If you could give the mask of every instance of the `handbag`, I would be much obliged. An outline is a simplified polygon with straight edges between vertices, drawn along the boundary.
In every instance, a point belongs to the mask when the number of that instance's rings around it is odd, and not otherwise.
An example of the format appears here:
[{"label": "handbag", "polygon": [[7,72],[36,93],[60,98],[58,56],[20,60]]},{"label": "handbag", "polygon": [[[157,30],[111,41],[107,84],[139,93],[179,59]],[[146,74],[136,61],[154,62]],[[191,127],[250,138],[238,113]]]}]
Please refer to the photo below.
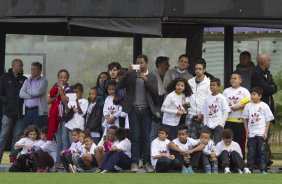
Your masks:
[{"label": "handbag", "polygon": [[72,107],[69,112],[66,113],[66,121],[64,122],[66,122],[70,121],[73,117],[74,115],[74,111]]}]

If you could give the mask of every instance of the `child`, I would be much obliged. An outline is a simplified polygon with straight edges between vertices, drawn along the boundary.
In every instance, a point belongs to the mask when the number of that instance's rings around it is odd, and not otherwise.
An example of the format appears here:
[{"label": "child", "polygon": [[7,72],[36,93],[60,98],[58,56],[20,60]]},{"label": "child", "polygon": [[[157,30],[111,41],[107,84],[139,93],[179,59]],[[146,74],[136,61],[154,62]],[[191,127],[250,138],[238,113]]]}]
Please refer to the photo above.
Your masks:
[{"label": "child", "polygon": [[247,165],[252,172],[254,168],[255,154],[256,150],[260,151],[259,152],[260,158],[260,172],[264,174],[267,173],[267,141],[270,123],[270,122],[275,119],[268,105],[260,100],[263,92],[261,88],[255,87],[251,89],[251,98],[252,102],[248,103],[245,107],[242,116],[243,120],[244,118],[244,123],[246,132],[246,136],[248,139],[247,148],[248,146]]},{"label": "child", "polygon": [[104,136],[98,144],[97,147],[94,152],[95,153],[95,157],[97,161],[98,165],[99,166],[100,166],[103,158],[105,154],[106,153],[107,153],[115,142],[116,140],[116,135],[115,137],[116,130],[119,128],[116,126],[111,126],[108,130],[106,136]]},{"label": "child", "polygon": [[[83,88],[82,84],[78,83],[76,83],[73,87],[73,92],[76,93],[77,99],[76,97],[76,101],[71,101],[67,102],[66,100],[63,100],[63,102],[65,106],[67,112],[71,112],[70,111],[72,108],[74,112],[73,118],[68,121],[65,125],[69,130],[73,130],[73,129],[77,128],[81,130],[84,130],[84,123],[85,121],[83,116],[84,116],[87,110],[88,105],[88,101],[82,97],[83,93]],[[71,133],[69,133],[70,140],[71,142]]]},{"label": "child", "polygon": [[72,154],[76,152],[81,146],[81,142],[79,140],[79,134],[81,130],[76,128],[74,129],[73,129],[71,133],[72,137],[72,141],[73,141],[69,149],[67,150],[63,150],[61,153],[61,161],[63,165],[63,166],[67,172],[70,172],[69,168],[69,164],[73,165],[72,156]]},{"label": "child", "polygon": [[101,165],[99,168],[101,171],[101,173],[105,173],[110,172],[115,170],[115,166],[116,166],[124,170],[130,169],[131,167],[131,143],[126,137],[126,130],[122,128],[118,128],[116,131],[116,137],[117,141],[114,144],[106,154],[102,161]]},{"label": "child", "polygon": [[204,119],[204,124],[206,129],[207,128],[211,133],[211,135],[216,145],[219,141],[223,140],[222,139],[223,127],[230,111],[230,108],[227,102],[225,97],[221,94],[220,93],[220,80],[217,78],[213,78],[210,82],[210,89],[212,93],[212,94],[207,96],[204,101],[203,108],[202,106],[202,111]]},{"label": "child", "polygon": [[238,143],[233,141],[233,134],[232,130],[228,129],[225,129],[223,133],[223,140],[216,145],[216,155],[218,158],[222,168],[226,174],[231,173],[230,168],[237,169],[239,173],[242,173],[242,171],[247,174],[250,173],[249,169],[245,167],[244,168],[244,163],[241,149]]},{"label": "child", "polygon": [[237,72],[233,72],[230,81],[231,87],[225,89],[223,93],[223,96],[225,96],[229,105],[231,109],[231,111],[228,116],[228,118],[225,124],[225,129],[230,129],[232,130],[234,134],[234,138],[233,140],[239,144],[241,148],[243,154],[243,158],[244,158],[245,152],[245,141],[246,143],[245,131],[244,127],[243,118],[241,118],[242,112],[244,108],[246,103],[242,103],[245,99],[250,99],[250,95],[249,91],[245,88],[240,86],[240,85],[242,81],[241,74]]},{"label": "child", "polygon": [[167,95],[161,108],[161,110],[164,114],[163,115],[163,125],[168,129],[170,133],[168,137],[169,140],[174,140],[177,136],[177,130],[181,116],[184,114],[187,114],[187,109],[185,109],[186,97],[189,97],[192,93],[192,91],[186,79],[181,78],[177,78],[171,82],[168,86],[166,91],[170,94]]},{"label": "child", "polygon": [[[203,162],[204,168],[207,174],[211,174],[212,171],[215,174],[219,173],[218,172],[218,162],[216,156],[215,148],[215,144],[214,143],[212,139],[211,141],[211,135],[209,131],[210,130],[205,129],[203,130],[202,131],[200,137],[200,142],[204,144],[205,146],[205,148],[203,150],[202,160]],[[212,168],[211,166],[212,164]]]},{"label": "child", "polygon": [[201,143],[200,142],[199,140],[195,140],[193,139],[188,137],[188,131],[187,127],[183,126],[180,126],[178,132],[178,138],[174,139],[173,141],[169,143],[168,148],[172,151],[171,153],[175,156],[176,162],[180,165],[180,169],[182,166],[182,173],[185,174],[194,173],[192,169],[192,165],[198,167],[199,165],[199,158],[201,154],[200,150],[201,151],[204,149],[205,145]]},{"label": "child", "polygon": [[9,172],[26,172],[33,171],[33,165],[26,162],[32,159],[31,154],[31,147],[39,141],[40,135],[39,131],[37,127],[33,125],[29,125],[25,130],[24,133],[24,137],[22,138],[14,145],[15,149],[22,149],[21,153],[17,159],[17,160],[14,164],[13,163],[9,169]]},{"label": "child", "polygon": [[102,131],[101,120],[102,122],[102,110],[96,104],[97,89],[96,87],[92,87],[89,91],[89,96],[88,101],[89,103],[87,111],[85,115],[85,130],[89,131],[94,141],[97,145],[100,139],[100,135]]},{"label": "child", "polygon": [[152,165],[156,171],[157,172],[165,172],[169,170],[170,169],[180,170],[181,168],[177,161],[176,163],[175,161],[175,157],[169,153],[168,145],[170,142],[167,138],[169,133],[167,129],[164,127],[160,127],[158,131],[158,137],[153,140],[151,144],[151,161]]},{"label": "child", "polygon": [[122,107],[119,105],[115,105],[113,102],[113,101],[115,94],[115,81],[108,81],[106,87],[106,91],[107,89],[108,96],[105,101],[105,103],[103,109],[103,114],[105,119],[102,125],[104,127],[104,131],[103,136],[107,134],[106,133],[109,127],[113,125],[119,127],[119,117],[122,110]]}]

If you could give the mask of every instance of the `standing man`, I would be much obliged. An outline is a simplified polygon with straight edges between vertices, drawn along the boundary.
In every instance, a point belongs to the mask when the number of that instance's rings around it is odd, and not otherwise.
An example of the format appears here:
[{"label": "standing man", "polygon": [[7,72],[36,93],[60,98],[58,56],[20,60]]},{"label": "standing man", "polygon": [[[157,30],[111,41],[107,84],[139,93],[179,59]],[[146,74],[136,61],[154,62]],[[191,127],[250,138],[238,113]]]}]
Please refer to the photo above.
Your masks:
[{"label": "standing man", "polygon": [[113,62],[109,64],[108,67],[108,72],[111,78],[111,80],[116,80],[114,81],[118,82],[118,76],[117,78],[118,74],[119,70],[120,72],[121,67],[120,63],[116,62]]},{"label": "standing man", "polygon": [[187,80],[191,79],[193,77],[188,71],[189,64],[189,60],[188,55],[184,54],[183,54],[179,56],[178,65],[179,66],[175,67],[174,68],[167,71],[164,78],[164,84],[165,90],[170,82],[174,80],[176,78],[183,78]]},{"label": "standing man", "polygon": [[131,163],[131,172],[138,172],[138,167],[139,159],[141,158],[140,154],[142,151],[142,155],[144,167],[147,172],[152,172],[154,171],[151,164],[150,149],[150,135],[151,129],[152,117],[155,112],[153,99],[155,99],[157,95],[157,80],[154,74],[148,72],[148,59],[146,55],[139,55],[137,58],[137,62],[140,66],[140,70],[136,71],[133,71],[131,65],[128,69],[128,71],[120,82],[119,84],[119,88],[126,88],[126,95],[125,99],[123,103],[123,108],[124,112],[128,113],[129,117],[130,130],[131,140]]},{"label": "standing man", "polygon": [[40,129],[41,128],[48,125],[48,109],[46,95],[48,84],[47,80],[43,77],[41,77],[42,69],[42,64],[38,62],[33,62],[31,65],[31,77],[25,81],[20,91],[20,97],[24,99],[23,109],[24,119],[24,128],[31,124],[37,125]]},{"label": "standing man", "polygon": [[205,75],[206,69],[206,61],[202,58],[195,60],[195,72],[196,76],[188,80],[188,82],[193,92],[193,93],[190,98],[190,104],[191,106],[188,111],[188,115],[186,116],[186,120],[185,124],[187,125],[189,136],[194,139],[198,139],[200,135],[201,131],[204,126],[203,123],[203,119],[202,110],[206,96],[207,96],[211,94],[210,85],[210,79]]},{"label": "standing man", "polygon": [[23,100],[19,96],[20,90],[26,78],[23,74],[23,64],[22,60],[18,59],[14,59],[12,62],[12,68],[9,69],[8,72],[3,75],[0,79],[0,100],[3,106],[3,114],[1,130],[0,137],[0,164],[2,158],[5,146],[10,132],[14,134],[13,135],[10,158],[10,162],[13,163],[16,161],[18,151],[14,149],[14,145],[19,139],[19,135],[23,128],[23,117],[22,112]]}]

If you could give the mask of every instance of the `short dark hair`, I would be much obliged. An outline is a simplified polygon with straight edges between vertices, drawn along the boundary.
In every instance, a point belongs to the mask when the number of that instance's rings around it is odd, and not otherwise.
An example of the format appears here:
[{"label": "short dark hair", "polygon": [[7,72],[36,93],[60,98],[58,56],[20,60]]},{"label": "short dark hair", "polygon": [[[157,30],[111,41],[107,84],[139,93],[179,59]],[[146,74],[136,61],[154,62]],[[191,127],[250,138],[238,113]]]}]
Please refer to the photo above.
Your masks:
[{"label": "short dark hair", "polygon": [[83,85],[80,83],[76,83],[73,87],[73,89],[77,89],[81,91],[83,91]]},{"label": "short dark hair", "polygon": [[179,61],[182,57],[186,57],[189,61],[189,58],[187,54],[181,54],[178,59]]},{"label": "short dark hair", "polygon": [[75,128],[70,132],[79,134],[81,131],[81,129],[77,128]]},{"label": "short dark hair", "polygon": [[92,136],[90,135],[85,135],[84,140],[86,139],[90,139],[90,140],[94,141]]},{"label": "short dark hair", "polygon": [[211,133],[208,128],[203,128],[203,131],[202,129],[201,134],[203,134],[203,133],[211,135]]},{"label": "short dark hair", "polygon": [[219,78],[212,78],[210,81],[210,83],[214,82],[219,86],[221,86],[221,83]]},{"label": "short dark hair", "polygon": [[115,130],[119,129],[118,128],[118,127],[114,125],[115,126],[110,126],[107,131],[110,129]]},{"label": "short dark hair", "polygon": [[115,134],[117,139],[119,140],[123,140],[127,137],[127,133],[125,129],[123,128],[120,128],[116,129],[116,130]]},{"label": "short dark hair", "polygon": [[58,71],[57,76],[58,78],[59,76],[59,74],[63,72],[63,73],[67,73],[66,74],[69,79],[69,75],[70,76],[68,71],[66,69],[62,69]]},{"label": "short dark hair", "polygon": [[178,127],[178,131],[186,131],[184,132],[188,133],[188,127],[186,125],[182,125]]},{"label": "short dark hair", "polygon": [[165,132],[168,136],[169,132],[169,129],[163,126],[161,126],[158,130],[158,132],[161,131]]},{"label": "short dark hair", "polygon": [[108,87],[111,86],[116,86],[117,82],[116,84],[115,80],[110,80],[106,82],[106,86],[105,87],[107,95],[108,93]]},{"label": "short dark hair", "polygon": [[175,79],[168,84],[167,89],[167,93],[170,93],[175,90],[175,87],[178,82],[183,82],[185,86],[185,88],[184,93],[186,97],[193,95],[191,94],[193,93],[191,88],[189,84],[186,79],[182,78],[177,78]]},{"label": "short dark hair", "polygon": [[241,55],[245,55],[250,58],[251,58],[251,56],[250,52],[246,51],[244,51],[240,53],[240,57]]},{"label": "short dark hair", "polygon": [[139,55],[138,54],[137,59],[143,58],[146,63],[148,63],[148,57],[147,56],[142,54],[143,55]]},{"label": "short dark hair", "polygon": [[222,135],[223,139],[233,139],[233,131],[230,129],[225,129],[223,133],[223,137]]},{"label": "short dark hair", "polygon": [[169,57],[164,56],[160,56],[156,58],[155,65],[157,69],[161,63],[168,62],[169,61]]},{"label": "short dark hair", "polygon": [[88,90],[93,90],[98,91],[98,88],[96,87],[92,87]]},{"label": "short dark hair", "polygon": [[118,71],[117,76],[124,76],[126,74],[126,70],[122,68]]},{"label": "short dark hair", "polygon": [[108,70],[112,70],[113,68],[117,68],[118,71],[119,69],[120,71],[121,67],[120,63],[116,62],[113,62],[108,65]]},{"label": "short dark hair", "polygon": [[253,87],[250,91],[250,93],[253,93],[254,92],[261,96],[263,95],[263,91],[262,88],[261,88],[257,86],[255,87]]},{"label": "short dark hair", "polygon": [[48,126],[43,126],[45,127],[41,128],[41,132],[40,130],[41,134],[46,134],[47,136],[48,132],[48,129],[49,131]]},{"label": "short dark hair", "polygon": [[206,70],[206,62],[204,58],[197,58],[194,62],[194,66],[198,64],[202,65],[204,70],[205,68]]},{"label": "short dark hair", "polygon": [[233,71],[231,75],[235,74],[240,76],[241,77],[242,77],[242,73],[240,71],[236,70],[234,72]]},{"label": "short dark hair", "polygon": [[36,67],[40,70],[42,70],[42,64],[39,62],[32,62],[31,65]]}]

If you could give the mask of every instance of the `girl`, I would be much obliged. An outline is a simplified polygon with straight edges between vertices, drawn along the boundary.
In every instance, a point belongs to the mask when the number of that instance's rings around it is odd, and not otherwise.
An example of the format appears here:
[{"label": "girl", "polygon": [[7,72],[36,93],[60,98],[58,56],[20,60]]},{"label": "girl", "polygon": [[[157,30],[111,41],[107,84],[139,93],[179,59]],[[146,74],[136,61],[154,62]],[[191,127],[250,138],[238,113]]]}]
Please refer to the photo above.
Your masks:
[{"label": "girl", "polygon": [[116,131],[116,136],[117,140],[114,144],[106,154],[102,161],[101,165],[99,168],[102,174],[103,173],[111,172],[111,171],[115,170],[115,166],[117,166],[122,169],[126,170],[131,168],[131,143],[126,137],[126,130],[122,128],[118,128]]},{"label": "girl", "polygon": [[102,131],[101,120],[102,122],[102,112],[101,110],[96,104],[97,89],[96,87],[92,87],[89,91],[89,96],[88,101],[89,103],[87,111],[85,115],[85,130],[89,131],[91,134],[96,145],[98,143],[100,139],[100,135]]},{"label": "girl", "polygon": [[83,116],[84,116],[87,110],[88,105],[88,101],[82,97],[83,93],[83,88],[82,84],[78,83],[76,83],[73,87],[73,92],[76,93],[76,100],[74,101],[69,101],[69,102],[65,99],[64,98],[63,103],[65,107],[67,112],[70,112],[72,108],[74,114],[73,116],[65,125],[68,129],[70,141],[72,140],[70,130],[77,128],[81,130],[84,130],[84,125],[85,121]]},{"label": "girl", "polygon": [[106,82],[110,80],[110,76],[108,72],[104,72],[100,73],[97,79],[96,86],[95,86],[97,89],[97,104],[102,110],[103,108],[103,107],[105,100],[107,96],[107,94],[105,88]]},{"label": "girl", "polygon": [[177,78],[170,83],[167,88],[168,95],[167,95],[161,108],[161,110],[164,114],[163,115],[163,125],[169,130],[169,134],[168,139],[171,140],[175,139],[177,136],[177,130],[181,116],[185,114],[187,114],[187,110],[189,106],[188,98],[192,93],[192,91],[186,79],[181,78]]},{"label": "girl", "polygon": [[113,100],[115,96],[115,81],[109,81],[106,86],[108,96],[106,99],[103,109],[104,121],[102,125],[104,127],[104,131],[103,135],[106,135],[106,133],[109,127],[114,125],[118,127],[119,127],[119,119],[118,117],[120,116],[122,109],[123,108],[119,105],[115,105],[113,102]]},{"label": "girl", "polygon": [[32,166],[28,164],[27,163],[26,161],[31,159],[31,149],[34,144],[38,142],[40,138],[40,134],[38,128],[34,125],[30,125],[25,129],[23,138],[22,138],[17,142],[14,144],[15,149],[22,149],[21,154],[17,159],[17,162],[16,162],[10,167],[9,172],[25,172],[32,171]]},{"label": "girl", "polygon": [[64,126],[66,117],[66,114],[65,107],[62,102],[63,99],[66,99],[66,93],[72,93],[72,87],[67,83],[69,79],[69,73],[67,70],[63,69],[58,72],[57,76],[58,78],[58,82],[54,84],[50,91],[50,95],[48,101],[48,103],[52,105],[51,106],[49,112],[49,122],[48,126],[49,128],[47,138],[49,140],[53,140],[54,133],[56,136],[57,147],[56,166],[58,166],[60,162],[60,154],[63,149],[68,149],[70,146],[70,141],[69,141],[67,128]]}]

